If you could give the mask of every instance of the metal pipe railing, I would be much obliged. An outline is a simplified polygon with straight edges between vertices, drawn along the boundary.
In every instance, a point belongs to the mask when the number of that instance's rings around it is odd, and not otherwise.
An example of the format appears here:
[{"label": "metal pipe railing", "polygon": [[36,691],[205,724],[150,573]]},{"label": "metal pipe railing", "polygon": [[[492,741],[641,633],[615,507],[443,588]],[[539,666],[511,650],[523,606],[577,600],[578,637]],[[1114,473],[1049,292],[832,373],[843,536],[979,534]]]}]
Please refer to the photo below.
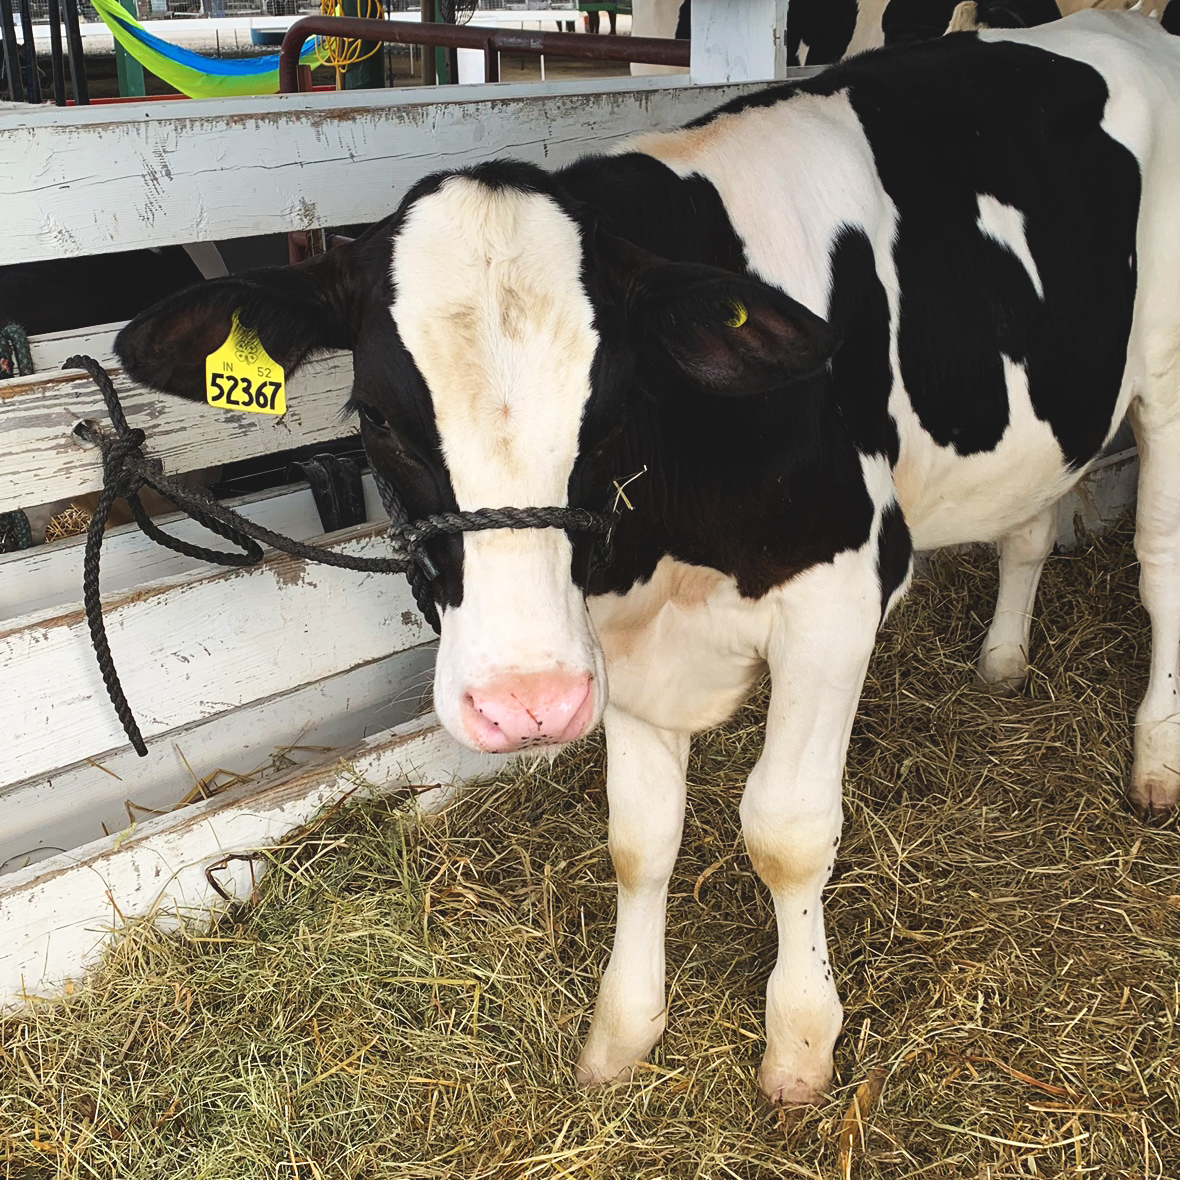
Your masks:
[{"label": "metal pipe railing", "polygon": [[500,28],[311,15],[295,21],[286,32],[280,49],[279,88],[283,94],[300,90],[299,54],[307,38],[314,35],[355,40],[381,41],[437,47],[475,49],[484,52],[485,82],[499,81],[499,54],[505,52],[688,67],[690,48],[687,40],[537,32]]}]

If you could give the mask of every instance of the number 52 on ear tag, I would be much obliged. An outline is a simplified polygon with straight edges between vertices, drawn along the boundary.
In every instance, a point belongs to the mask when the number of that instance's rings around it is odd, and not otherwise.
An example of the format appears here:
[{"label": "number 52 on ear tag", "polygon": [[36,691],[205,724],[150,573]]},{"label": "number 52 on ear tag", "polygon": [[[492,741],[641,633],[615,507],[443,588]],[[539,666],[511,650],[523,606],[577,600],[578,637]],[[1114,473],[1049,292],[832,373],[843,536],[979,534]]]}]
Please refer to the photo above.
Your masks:
[{"label": "number 52 on ear tag", "polygon": [[239,313],[235,311],[229,336],[223,344],[206,358],[206,392],[208,404],[224,409],[280,416],[286,412],[284,369],[265,352],[256,330],[243,327],[239,321]]}]

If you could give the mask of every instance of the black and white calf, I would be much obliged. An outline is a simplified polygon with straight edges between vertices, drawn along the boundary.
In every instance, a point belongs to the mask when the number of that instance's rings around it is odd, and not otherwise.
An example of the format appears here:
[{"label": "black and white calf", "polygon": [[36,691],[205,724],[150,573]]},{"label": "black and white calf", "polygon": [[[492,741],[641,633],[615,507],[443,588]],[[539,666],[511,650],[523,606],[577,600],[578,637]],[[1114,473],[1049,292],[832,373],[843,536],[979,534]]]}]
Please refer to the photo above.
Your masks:
[{"label": "black and white calf", "polygon": [[1137,545],[1154,644],[1149,689],[1137,715],[1131,797],[1143,812],[1172,810],[1180,795],[1180,243],[1180,44],[1138,16],[1086,13],[1038,30],[967,35],[860,56],[804,83],[767,89],[674,132],[641,137],[615,156],[588,158],[556,174],[506,162],[426,178],[364,239],[298,268],[214,281],[137,317],[117,342],[129,370],[148,385],[200,397],[205,357],[226,339],[235,310],[288,369],[316,348],[351,347],[356,360],[354,397],[372,464],[398,487],[412,515],[506,505],[605,506],[614,481],[634,475],[609,567],[593,568],[590,538],[551,530],[482,532],[433,542],[442,630],[434,690],[437,712],[459,741],[494,751],[571,741],[604,718],[609,752],[610,848],[618,878],[618,931],[578,1073],[586,1083],[616,1079],[647,1054],[665,1027],[663,911],[681,833],[690,735],[727,718],[767,667],[774,681],[764,751],[743,795],[740,817],[750,858],[775,899],[780,953],[768,984],[763,1091],[775,1101],[811,1101],[828,1082],[842,1014],[825,943],[821,896],[839,844],[844,754],[876,630],[908,581],[912,549],[995,539],[1002,559],[999,601],[979,667],[985,681],[1013,685],[1025,678],[1034,589],[1054,535],[1054,507],[1130,412],[1142,449]]}]

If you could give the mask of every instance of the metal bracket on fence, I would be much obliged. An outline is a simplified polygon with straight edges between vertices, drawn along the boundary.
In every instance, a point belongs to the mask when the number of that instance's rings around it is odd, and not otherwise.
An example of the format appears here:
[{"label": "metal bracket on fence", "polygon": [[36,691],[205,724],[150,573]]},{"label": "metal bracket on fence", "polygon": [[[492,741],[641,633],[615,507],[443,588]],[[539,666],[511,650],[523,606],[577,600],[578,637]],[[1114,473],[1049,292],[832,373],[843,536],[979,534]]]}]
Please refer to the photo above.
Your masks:
[{"label": "metal bracket on fence", "polygon": [[324,453],[291,465],[291,470],[308,481],[324,534],[365,523],[367,517],[360,466],[354,459]]}]

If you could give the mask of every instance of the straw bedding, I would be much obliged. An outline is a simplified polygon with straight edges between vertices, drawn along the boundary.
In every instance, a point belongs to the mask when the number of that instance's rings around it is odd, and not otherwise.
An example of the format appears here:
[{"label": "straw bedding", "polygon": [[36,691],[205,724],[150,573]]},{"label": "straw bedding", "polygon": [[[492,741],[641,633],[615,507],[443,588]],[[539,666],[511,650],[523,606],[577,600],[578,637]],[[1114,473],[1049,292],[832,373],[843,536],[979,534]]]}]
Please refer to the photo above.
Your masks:
[{"label": "straw bedding", "polygon": [[853,736],[847,775],[846,833],[826,909],[846,1018],[832,1099],[821,1108],[791,1113],[761,1111],[755,1101],[763,989],[776,950],[770,904],[743,854],[736,816],[740,786],[760,751],[763,696],[695,747],[683,851],[669,900],[670,1027],[662,1045],[630,1086],[581,1094],[570,1077],[609,944],[613,912],[600,741],[473,792],[445,815],[415,827],[389,802],[354,802],[276,850],[258,900],[204,933],[164,935],[143,924],[127,929],[98,974],[62,1000],[0,1023],[0,1174],[9,1177],[341,1178],[662,1177],[1077,1177],[1176,1180],[1180,1173],[1180,846],[1175,823],[1145,828],[1121,804],[1132,712],[1146,680],[1147,637],[1127,530],[1050,563],[1041,589],[1031,690],[1019,699],[992,698],[972,686],[972,666],[995,595],[994,561],[979,555],[938,557],[884,631]]}]

